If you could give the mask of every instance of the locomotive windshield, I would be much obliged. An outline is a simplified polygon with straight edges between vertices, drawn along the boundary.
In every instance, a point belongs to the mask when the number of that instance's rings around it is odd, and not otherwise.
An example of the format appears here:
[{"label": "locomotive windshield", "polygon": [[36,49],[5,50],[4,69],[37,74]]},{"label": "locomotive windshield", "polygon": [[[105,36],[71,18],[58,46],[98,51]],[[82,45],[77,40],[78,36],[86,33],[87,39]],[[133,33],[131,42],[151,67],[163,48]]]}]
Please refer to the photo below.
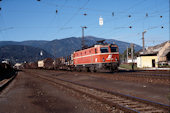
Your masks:
[{"label": "locomotive windshield", "polygon": [[117,47],[109,47],[111,48],[111,52],[118,52]]},{"label": "locomotive windshield", "polygon": [[108,47],[102,47],[100,48],[101,52],[102,53],[108,53]]}]

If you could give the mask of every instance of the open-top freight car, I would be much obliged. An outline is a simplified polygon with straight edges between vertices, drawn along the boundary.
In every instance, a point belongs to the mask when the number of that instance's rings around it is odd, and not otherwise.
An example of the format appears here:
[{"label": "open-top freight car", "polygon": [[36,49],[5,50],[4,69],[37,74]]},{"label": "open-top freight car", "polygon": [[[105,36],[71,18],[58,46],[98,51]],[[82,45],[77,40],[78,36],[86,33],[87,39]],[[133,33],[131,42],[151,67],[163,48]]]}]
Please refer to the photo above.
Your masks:
[{"label": "open-top freight car", "polygon": [[118,69],[119,63],[119,53],[118,46],[115,44],[110,44],[102,43],[105,41],[101,41],[101,42],[93,46],[86,49],[81,50],[73,52],[73,63],[75,67],[76,70],[79,71],[83,70],[95,72],[98,71],[104,71],[108,70],[112,72]]}]

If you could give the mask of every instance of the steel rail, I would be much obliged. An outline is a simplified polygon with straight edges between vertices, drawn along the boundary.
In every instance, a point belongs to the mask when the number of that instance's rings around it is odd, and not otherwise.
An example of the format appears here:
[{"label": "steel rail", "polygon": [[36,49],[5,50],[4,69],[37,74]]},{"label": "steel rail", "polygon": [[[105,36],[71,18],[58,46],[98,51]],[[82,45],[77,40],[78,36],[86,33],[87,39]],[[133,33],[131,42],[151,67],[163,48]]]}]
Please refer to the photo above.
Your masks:
[{"label": "steel rail", "polygon": [[[169,78],[170,76],[169,74],[163,74],[149,73],[125,73],[123,74],[130,76],[128,75],[133,76],[139,76],[152,77],[163,77],[161,78],[165,77],[163,78]],[[119,74],[121,73],[116,73]]]},{"label": "steel rail", "polygon": [[[110,107],[114,107],[120,110],[125,111],[125,113],[127,112],[130,113],[140,113],[139,111],[123,106],[122,106],[116,103],[114,103],[110,101],[106,101],[106,100],[94,95],[80,90],[80,89],[72,87],[71,85],[68,85],[61,83],[54,81],[54,79],[51,79],[51,81],[48,77],[40,76],[43,74],[39,75],[35,75],[37,76],[42,79],[43,79],[52,83],[54,83],[58,85],[63,86],[66,88],[70,89],[83,95],[87,95],[86,96],[97,100],[101,102],[110,106]],[[61,82],[61,80],[59,81]]]},{"label": "steel rail", "polygon": [[118,93],[113,91],[109,91],[104,89],[98,88],[96,88],[82,84],[70,81],[57,78],[54,79],[60,80],[64,82],[68,82],[74,84],[85,87],[92,89],[94,89],[100,91],[109,93],[115,95],[120,96],[124,98],[128,98],[129,99],[134,100],[147,104],[152,104],[154,106],[162,108],[166,110],[170,110],[170,106],[165,104],[163,104],[156,102],[145,99],[144,99],[137,97],[132,96],[123,94],[122,93]]},{"label": "steel rail", "polygon": [[[143,99],[136,97],[115,92],[106,90],[104,89],[95,88],[90,86],[85,85],[70,81],[61,79],[47,75],[39,74],[38,72],[36,75],[34,71],[34,75],[38,76],[41,78],[65,87],[75,91],[93,98],[104,103],[105,103],[110,106],[113,107],[113,106],[126,112],[138,113],[141,111],[154,112],[163,112],[168,113],[169,109],[170,111],[170,106],[168,105],[163,104],[151,101],[144,99]],[[109,99],[103,98],[102,96],[98,96],[101,95],[110,96],[111,99],[107,100]],[[117,100],[113,98],[115,95],[118,100]],[[123,101],[125,101],[125,104],[122,104]],[[110,101],[110,100],[114,100],[116,102]],[[96,92],[98,95],[95,95]],[[54,81],[57,80],[58,82]],[[127,102],[129,103],[126,103]]]}]

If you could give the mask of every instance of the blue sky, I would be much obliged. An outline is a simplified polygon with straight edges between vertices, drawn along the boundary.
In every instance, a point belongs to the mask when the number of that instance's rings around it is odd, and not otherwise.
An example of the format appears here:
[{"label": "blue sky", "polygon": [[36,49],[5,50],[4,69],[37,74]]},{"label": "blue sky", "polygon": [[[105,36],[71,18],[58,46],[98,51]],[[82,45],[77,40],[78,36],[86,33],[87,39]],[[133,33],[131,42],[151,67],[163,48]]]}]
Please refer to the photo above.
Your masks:
[{"label": "blue sky", "polygon": [[[81,37],[81,26],[85,26],[89,27],[85,31],[85,36],[93,36],[110,39],[114,39],[142,45],[142,41],[141,39],[143,30],[148,30],[145,34],[146,46],[151,46],[169,40],[169,0],[39,0],[41,1],[33,0],[2,0],[0,3],[1,10],[0,13],[0,41],[12,41],[35,40],[48,40],[61,39],[75,36],[77,37]],[[99,25],[99,19],[100,15],[104,21],[103,27]],[[129,26],[133,26],[130,30]],[[114,11],[114,17],[112,14]],[[148,16],[145,16],[147,12]],[[82,14],[88,14],[85,16]],[[56,14],[56,10],[58,11]],[[131,17],[129,18],[129,14]],[[162,16],[162,18],[159,17]],[[160,27],[163,26],[163,28]]]}]

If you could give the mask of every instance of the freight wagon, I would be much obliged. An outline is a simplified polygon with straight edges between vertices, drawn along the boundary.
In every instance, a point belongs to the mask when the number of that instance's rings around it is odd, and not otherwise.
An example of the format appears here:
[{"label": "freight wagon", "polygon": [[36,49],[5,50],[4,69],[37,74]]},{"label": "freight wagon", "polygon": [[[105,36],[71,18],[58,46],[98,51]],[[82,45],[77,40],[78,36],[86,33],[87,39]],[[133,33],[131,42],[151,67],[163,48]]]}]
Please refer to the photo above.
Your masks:
[{"label": "freight wagon", "polygon": [[38,61],[38,68],[49,69],[54,69],[54,60],[51,58],[46,58],[46,59]]}]

